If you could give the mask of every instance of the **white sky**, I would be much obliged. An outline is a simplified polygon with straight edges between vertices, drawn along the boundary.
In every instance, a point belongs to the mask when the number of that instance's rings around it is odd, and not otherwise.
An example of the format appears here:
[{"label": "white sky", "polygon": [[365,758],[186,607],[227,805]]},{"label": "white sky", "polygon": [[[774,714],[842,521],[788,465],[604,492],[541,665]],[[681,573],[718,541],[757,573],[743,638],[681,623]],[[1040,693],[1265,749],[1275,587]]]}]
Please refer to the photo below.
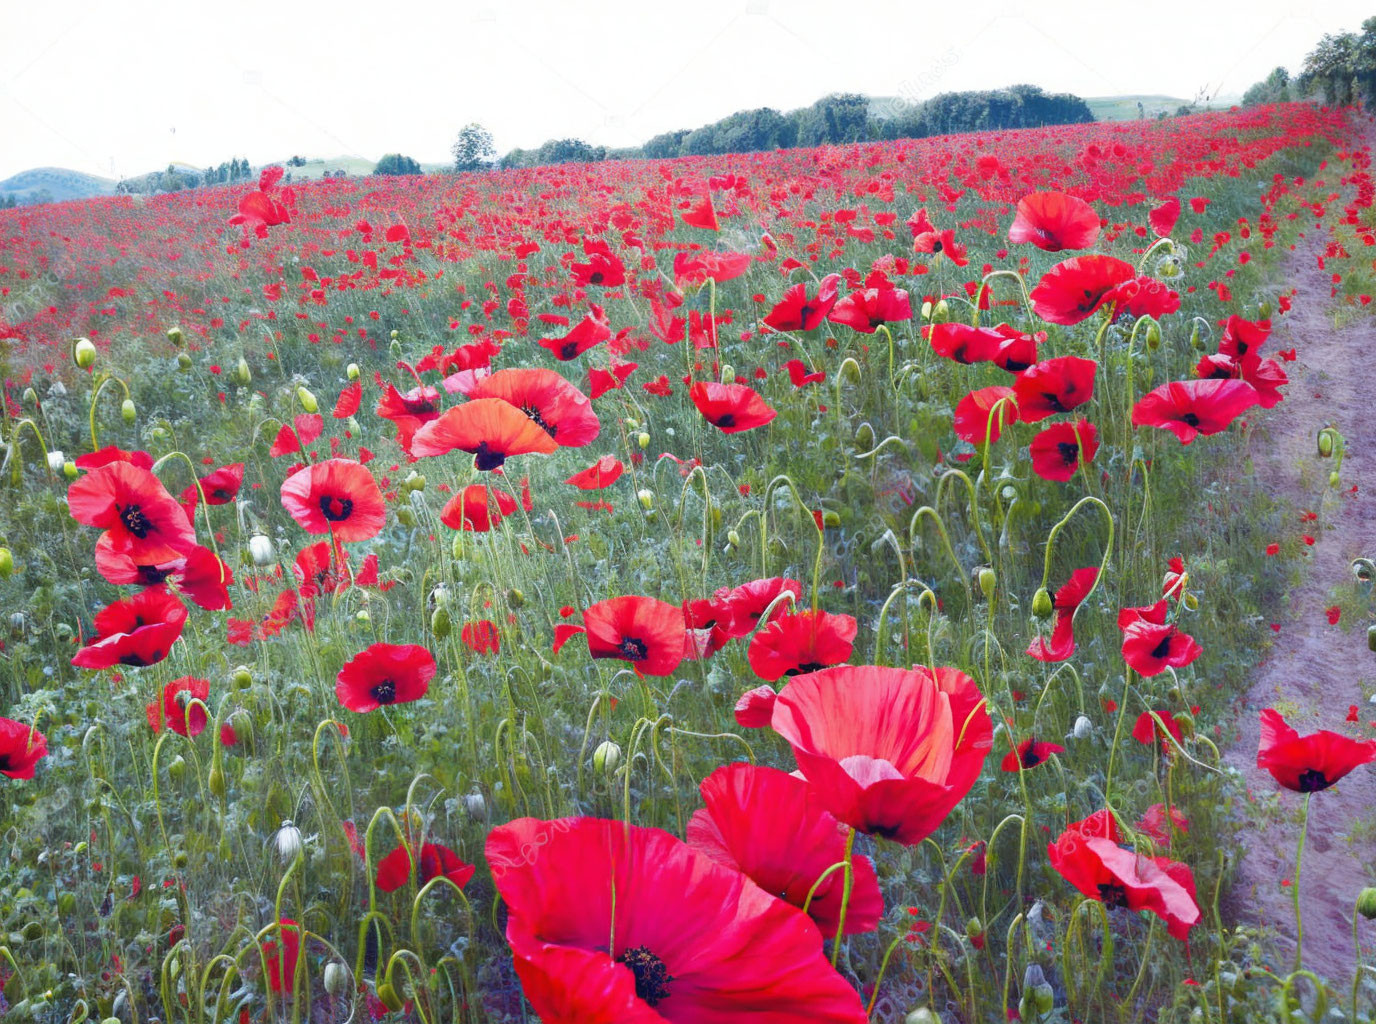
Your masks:
[{"label": "white sky", "polygon": [[736,110],[760,106],[794,109],[835,90],[923,98],[945,90],[993,88],[1024,82],[1081,95],[1239,93],[1278,64],[1294,72],[1323,32],[1355,30],[1372,9],[1358,0],[1263,0],[1186,3],[1107,0],[950,0],[937,4],[915,0],[726,0],[694,4],[653,0],[396,0],[392,2],[261,0],[212,5],[208,0],[15,0],[0,7],[0,179],[29,167],[54,165],[115,177],[164,168],[172,160],[203,167],[240,154],[256,165],[298,154],[323,157],[401,152],[424,161],[444,161],[459,127],[474,119],[492,130],[499,152],[564,136],[610,146],[636,144],[665,129],[696,127]]}]

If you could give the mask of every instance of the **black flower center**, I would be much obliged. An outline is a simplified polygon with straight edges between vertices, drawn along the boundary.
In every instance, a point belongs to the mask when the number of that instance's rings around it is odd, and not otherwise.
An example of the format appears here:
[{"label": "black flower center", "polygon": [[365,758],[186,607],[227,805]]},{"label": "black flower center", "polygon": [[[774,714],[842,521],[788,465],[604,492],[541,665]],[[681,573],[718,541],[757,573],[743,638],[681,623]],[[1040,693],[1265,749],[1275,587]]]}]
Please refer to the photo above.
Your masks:
[{"label": "black flower center", "polygon": [[369,691],[370,696],[380,705],[390,705],[396,701],[396,690],[395,683],[389,679],[385,679],[373,686]]},{"label": "black flower center", "polygon": [[520,407],[527,417],[544,430],[552,438],[556,437],[557,429],[557,424],[551,424],[544,422],[540,409],[528,404]]},{"label": "black flower center", "polygon": [[618,647],[621,656],[627,660],[638,662],[644,660],[648,653],[648,646],[644,640],[632,637],[627,637],[622,639]]},{"label": "black flower center", "polygon": [[1169,656],[1172,641],[1174,634],[1174,630],[1165,635],[1155,648],[1151,651],[1151,657],[1159,659]]},{"label": "black flower center", "polygon": [[6,772],[12,770],[11,758],[9,753],[0,753],[0,772]]},{"label": "black flower center", "polygon": [[567,342],[562,347],[560,351],[560,358],[563,360],[571,360],[579,354],[578,344],[575,342]]},{"label": "black flower center", "polygon": [[119,659],[120,664],[132,667],[146,667],[156,663],[162,659],[164,652],[159,648],[153,648],[147,657],[135,652],[124,654]]},{"label": "black flower center", "polygon": [[816,662],[807,662],[786,670],[785,675],[791,676],[810,673],[819,671],[827,666],[822,663]]},{"label": "black flower center", "polygon": [[1115,883],[1100,883],[1098,887],[1100,898],[1105,906],[1125,908],[1129,905],[1125,886]]},{"label": "black flower center", "polygon": [[1037,751],[1036,743],[1030,743],[1022,753],[1020,758],[1023,769],[1031,769],[1042,763],[1042,758]]},{"label": "black flower center", "polygon": [[645,946],[640,946],[628,950],[618,959],[631,970],[635,978],[637,997],[653,1007],[669,995],[669,984],[675,979],[669,974],[666,964]]},{"label": "black flower center", "polygon": [[1068,466],[1073,466],[1077,463],[1080,450],[1078,444],[1065,442],[1062,442],[1057,445],[1058,452],[1062,461]]},{"label": "black flower center", "polygon": [[735,425],[735,418],[733,413],[728,413],[718,417],[715,421],[715,425],[721,428],[728,428]]},{"label": "black flower center", "polygon": [[805,325],[807,320],[813,312],[813,308],[809,304],[804,304],[800,307],[799,314],[799,321]]},{"label": "black flower center", "polygon": [[1197,427],[1200,425],[1200,421],[1197,415],[1192,412],[1187,412],[1181,416],[1181,421],[1192,427]]},{"label": "black flower center", "polygon": [[145,538],[152,528],[152,524],[136,503],[126,506],[119,511],[120,520],[126,529],[139,539]]},{"label": "black flower center", "polygon": [[590,283],[599,285],[603,283],[604,275],[601,270],[595,270],[589,276]]},{"label": "black flower center", "polygon": [[1298,788],[1300,792],[1309,793],[1320,791],[1328,788],[1331,784],[1322,771],[1310,768],[1300,774],[1298,778]]},{"label": "black flower center", "polygon": [[140,581],[152,585],[158,584],[164,582],[171,574],[171,570],[164,570],[154,565],[139,565],[137,569]]},{"label": "black flower center", "polygon": [[475,465],[478,470],[489,471],[497,468],[503,465],[506,457],[504,453],[492,451],[485,440],[479,444],[475,453]]},{"label": "black flower center", "polygon": [[320,508],[323,516],[330,522],[340,522],[348,519],[352,513],[353,503],[351,498],[327,495],[320,498]]},{"label": "black flower center", "polygon": [[934,243],[932,250],[934,254],[941,253],[944,247],[942,242],[939,240]]}]

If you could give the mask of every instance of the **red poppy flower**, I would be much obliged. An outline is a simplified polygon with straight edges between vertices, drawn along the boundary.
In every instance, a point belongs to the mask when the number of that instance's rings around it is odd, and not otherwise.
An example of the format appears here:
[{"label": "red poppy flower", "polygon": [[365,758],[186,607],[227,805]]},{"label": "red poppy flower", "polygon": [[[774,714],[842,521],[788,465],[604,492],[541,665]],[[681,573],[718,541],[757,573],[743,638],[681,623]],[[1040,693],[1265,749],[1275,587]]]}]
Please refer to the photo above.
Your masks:
[{"label": "red poppy flower", "polygon": [[[813,894],[806,912],[826,935],[836,934],[844,880],[840,871],[834,871],[812,892],[819,878],[832,866],[844,861],[847,829],[821,806],[807,782],[777,769],[742,763],[721,766],[700,783],[705,809],[694,812],[684,832],[687,843],[723,866],[740,871],[766,891],[801,909]],[[847,935],[875,931],[885,908],[872,863],[867,857],[855,857],[852,890],[845,923]]]},{"label": "red poppy flower", "polygon": [[1179,199],[1174,196],[1169,196],[1160,204],[1152,209],[1148,215],[1149,224],[1154,232],[1158,237],[1165,237],[1170,235],[1173,230],[1181,212],[1181,205]]},{"label": "red poppy flower", "polygon": [[1082,462],[1086,464],[1092,461],[1099,447],[1096,427],[1082,418],[1073,423],[1057,423],[1039,432],[1029,446],[1033,470],[1044,479],[1063,482],[1071,480]]},{"label": "red poppy flower", "polygon": [[913,846],[935,830],[974,785],[992,743],[992,726],[981,695],[971,678],[954,669],[917,666],[910,670],[869,666],[840,666],[793,678],[776,700],[771,726],[791,744],[799,768],[828,810],[851,827]]},{"label": "red poppy flower", "polygon": [[180,502],[193,504],[199,500],[200,492],[204,492],[206,503],[210,505],[221,505],[230,503],[236,498],[242,485],[244,473],[244,463],[234,463],[215,470],[200,479],[200,491],[192,484],[180,494]]},{"label": "red poppy flower", "polygon": [[516,501],[514,497],[502,491],[479,484],[466,487],[453,496],[443,508],[440,517],[442,522],[451,529],[475,532],[487,532],[497,527],[505,517],[516,511]]},{"label": "red poppy flower", "polygon": [[263,959],[266,965],[268,984],[271,991],[291,995],[294,989],[297,963],[300,949],[301,933],[294,919],[284,918],[279,920],[279,928],[274,937],[264,941],[261,948]]},{"label": "red poppy flower", "polygon": [[624,465],[615,456],[607,455],[601,457],[591,466],[567,478],[565,483],[583,490],[593,490],[602,489],[609,486],[619,479],[624,471]]},{"label": "red poppy flower", "polygon": [[362,383],[358,380],[354,380],[345,386],[340,392],[332,411],[332,417],[336,419],[346,419],[356,414],[361,405],[362,395]]},{"label": "red poppy flower", "polygon": [[826,378],[826,374],[822,372],[809,372],[806,364],[799,359],[791,359],[784,364],[784,368],[788,374],[791,384],[796,388],[800,388],[808,384],[823,382]]},{"label": "red poppy flower", "polygon": [[380,532],[385,523],[385,506],[381,492],[371,473],[358,462],[346,459],[330,459],[298,470],[284,481],[280,490],[282,504],[301,527],[313,534],[331,534],[336,542],[349,543],[368,539]]},{"label": "red poppy flower", "polygon": [[12,779],[30,779],[34,778],[36,762],[47,755],[47,741],[43,734],[20,722],[6,718],[0,718],[0,773]]},{"label": "red poppy flower", "polygon": [[111,445],[90,453],[79,455],[74,459],[74,463],[80,470],[91,470],[116,462],[130,463],[138,468],[151,471],[154,461],[150,453],[142,450],[127,450]]},{"label": "red poppy flower", "polygon": [[[919,233],[915,232],[914,247],[915,252],[947,256],[957,268],[968,265],[967,251],[965,246],[956,240],[954,231],[950,229],[939,231],[929,225],[928,229]],[[921,212],[925,220],[925,210]]]},{"label": "red poppy flower", "polygon": [[1137,276],[1134,266],[1117,258],[1098,254],[1070,258],[1053,266],[1030,293],[1033,309],[1037,315],[1048,322],[1067,326],[1077,324],[1090,317],[1113,298],[1114,289]]},{"label": "red poppy flower", "polygon": [[569,361],[612,336],[608,320],[601,306],[590,303],[590,312],[564,336],[560,337],[540,339],[539,344],[548,350],[560,361]]},{"label": "red poppy flower", "polygon": [[734,716],[738,725],[744,728],[764,728],[770,725],[777,693],[772,687],[765,685],[748,691],[739,698],[734,707]]},{"label": "red poppy flower", "polygon": [[853,292],[836,302],[826,318],[831,322],[844,325],[862,333],[873,334],[880,324],[896,322],[908,322],[912,316],[909,296],[906,290],[889,287],[869,287]]},{"label": "red poppy flower", "polygon": [[1177,743],[1183,743],[1183,731],[1171,712],[1167,711],[1144,711],[1136,718],[1131,736],[1137,742],[1147,745],[1160,740],[1166,749],[1173,745],[1167,740],[1168,736]]},{"label": "red poppy flower", "polygon": [[139,565],[128,556],[116,550],[109,534],[102,534],[95,547],[95,562],[97,570],[108,582],[119,585],[154,585],[170,581],[176,584],[177,589],[200,607],[209,610],[222,610],[233,607],[227,589],[234,579],[232,570],[209,549],[198,545],[186,556],[155,565]]},{"label": "red poppy flower", "polygon": [[1138,400],[1133,409],[1132,422],[1134,426],[1150,426],[1169,430],[1184,444],[1189,444],[1197,435],[1212,435],[1226,430],[1235,419],[1258,401],[1256,390],[1244,381],[1227,379],[1203,379],[1163,384]]},{"label": "red poppy flower", "polygon": [[69,513],[79,522],[105,530],[115,550],[127,555],[138,564],[159,564],[186,555],[196,544],[195,533],[183,509],[150,471],[126,462],[117,461],[96,468],[72,483],[68,490]]},{"label": "red poppy flower", "polygon": [[1181,589],[1188,578],[1184,565],[1182,556],[1175,556],[1168,561],[1168,573],[1163,577],[1162,596],[1180,598],[1184,596]]},{"label": "red poppy flower", "polygon": [[1287,724],[1279,712],[1267,707],[1261,713],[1261,733],[1257,762],[1257,767],[1267,769],[1281,786],[1302,793],[1317,792],[1332,786],[1355,769],[1376,760],[1376,741],[1357,741],[1334,732],[1323,730],[1302,736]]},{"label": "red poppy flower", "polygon": [[621,388],[628,377],[638,368],[638,364],[633,362],[620,362],[614,359],[608,370],[593,368],[588,369],[589,390],[590,398],[595,399],[612,390]]},{"label": "red poppy flower", "polygon": [[319,414],[302,414],[295,415],[292,425],[282,424],[269,450],[270,457],[277,458],[283,455],[298,452],[313,443],[323,431],[323,419]]},{"label": "red poppy flower", "polygon": [[495,398],[503,400],[518,408],[562,447],[582,447],[596,439],[600,430],[600,424],[588,398],[575,386],[555,371],[542,368],[502,369],[478,382],[469,394],[472,399]]},{"label": "red poppy flower", "polygon": [[1004,323],[992,328],[985,328],[954,322],[928,325],[921,330],[936,354],[962,364],[990,361],[1010,372],[1017,373],[1036,362],[1038,344],[1045,339],[1045,334],[1040,332],[1036,335],[1025,334]]},{"label": "red poppy flower", "polygon": [[689,388],[689,396],[704,418],[725,433],[734,433],[756,428],[772,421],[776,415],[776,411],[767,405],[759,395],[746,385],[698,381]]},{"label": "red poppy flower", "polygon": [[772,682],[782,677],[817,671],[822,668],[843,663],[850,658],[858,624],[853,616],[831,614],[818,610],[804,610],[794,614],[785,614],[754,634],[748,649],[747,656],[751,668],[759,678]]},{"label": "red poppy flower", "polygon": [[717,253],[701,251],[681,251],[675,254],[673,265],[675,287],[680,289],[700,287],[709,279],[714,280],[719,284],[739,277],[748,271],[752,259],[747,253]]},{"label": "red poppy flower", "polygon": [[1150,806],[1138,823],[1138,828],[1150,836],[1159,846],[1170,847],[1173,829],[1187,834],[1189,830],[1188,819],[1175,807],[1169,808],[1169,814],[1164,804],[1158,803]]},{"label": "red poppy flower", "polygon": [[555,1024],[651,1024],[667,1021],[757,1021],[773,1024],[803,1020],[833,1024],[866,1024],[858,993],[824,961],[821,932],[800,910],[766,892],[737,870],[722,866],[664,831],[598,819],[540,820],[523,818],[492,830],[485,851],[499,892],[509,912],[506,934],[525,993],[539,1019]]},{"label": "red poppy flower", "polygon": [[1154,913],[1165,922],[1171,935],[1183,941],[1188,937],[1189,930],[1202,916],[1196,901],[1193,877],[1188,866],[1162,858],[1149,858],[1119,845],[1112,838],[1084,833],[1073,824],[1047,849],[1052,866],[1083,895],[1102,902],[1107,906]]},{"label": "red poppy flower", "polygon": [[764,319],[764,326],[776,332],[797,331],[802,332],[811,331],[823,323],[837,302],[841,278],[839,274],[828,274],[819,284],[816,296],[809,299],[806,282],[801,282],[788,289],[781,300]]},{"label": "red poppy flower", "polygon": [[341,551],[345,558],[337,561],[329,541],[321,541],[304,548],[298,553],[293,563],[293,572],[301,586],[302,593],[309,597],[319,594],[330,594],[347,589],[350,584],[349,575],[343,563],[347,558],[347,554]]},{"label": "red poppy flower", "polygon": [[1073,620],[1080,606],[1093,590],[1098,578],[1099,570],[1096,566],[1074,570],[1068,581],[1056,591],[1053,606],[1055,618],[1051,637],[1037,636],[1027,650],[1027,654],[1037,660],[1045,662],[1057,662],[1067,660],[1074,652],[1076,647],[1073,631]]},{"label": "red poppy flower", "polygon": [[412,454],[411,445],[416,431],[425,424],[433,421],[441,415],[439,406],[440,396],[438,389],[430,386],[419,386],[401,394],[390,382],[385,387],[375,409],[377,415],[394,423],[397,428],[397,440],[403,451]]},{"label": "red poppy flower", "polygon": [[383,706],[415,701],[424,696],[437,669],[433,655],[424,646],[375,643],[348,661],[337,675],[336,695],[342,705],[352,711],[366,713]]},{"label": "red poppy flower", "polygon": [[1047,252],[1090,248],[1099,236],[1100,219],[1091,206],[1083,200],[1060,192],[1049,191],[1033,193],[1019,201],[1015,219],[1009,230],[1008,240],[1013,243],[1029,243]]},{"label": "red poppy flower", "polygon": [[573,262],[569,267],[576,287],[585,288],[592,284],[603,287],[614,287],[624,284],[626,279],[624,264],[611,250],[608,244],[601,240],[585,240],[583,248],[588,259],[586,263]]},{"label": "red poppy flower", "polygon": [[1065,748],[1056,744],[1030,738],[1020,743],[1017,748],[1005,755],[1001,762],[1001,770],[1005,772],[1014,772],[1031,769],[1046,761],[1053,753],[1063,753]]},{"label": "red poppy flower", "polygon": [[[448,848],[437,844],[422,843],[418,859],[419,883],[422,887],[436,877],[447,877],[462,889],[476,872],[476,866],[466,863]],[[413,865],[411,851],[403,844],[399,844],[378,862],[375,881],[378,888],[389,893],[401,888],[410,879]]]},{"label": "red poppy flower", "polygon": [[710,194],[706,193],[700,196],[697,201],[681,211],[681,215],[684,225],[714,231],[719,230],[719,224]]},{"label": "red poppy flower", "polygon": [[461,640],[469,649],[478,654],[498,654],[500,649],[500,638],[496,625],[492,621],[483,619],[465,623],[461,630]]},{"label": "red poppy flower", "polygon": [[657,676],[670,675],[684,658],[686,639],[686,622],[681,608],[663,601],[643,596],[620,596],[596,603],[585,610],[583,616],[591,657],[598,659],[617,659],[629,662],[642,674]]},{"label": "red poppy flower", "polygon": [[130,598],[113,602],[96,614],[94,620],[97,636],[95,641],[80,649],[71,662],[74,666],[91,669],[109,668],[117,664],[135,667],[144,667],[162,661],[170,652],[171,646],[181,634],[188,613],[185,607],[164,586],[156,585],[147,588]]},{"label": "red poppy flower", "polygon": [[1118,622],[1123,633],[1122,654],[1128,666],[1144,677],[1151,677],[1165,671],[1167,667],[1182,668],[1192,663],[1202,652],[1202,647],[1190,636],[1182,632],[1173,624],[1167,624],[1168,601],[1164,598],[1152,606],[1124,609],[1120,612]]},{"label": "red poppy flower", "polygon": [[1022,372],[1016,380],[1014,387],[1020,421],[1028,423],[1039,421],[1053,415],[1070,411],[1092,399],[1097,365],[1095,360],[1071,356],[1063,356],[1037,363]]},{"label": "red poppy flower", "polygon": [[476,469],[487,471],[501,467],[507,458],[526,453],[550,454],[558,448],[556,441],[542,428],[515,406],[497,398],[480,398],[450,409],[435,421],[421,428],[413,440],[413,453],[420,457],[441,455],[457,449],[474,455]]},{"label": "red poppy flower", "polygon": [[161,699],[148,704],[146,710],[149,723],[155,735],[165,725],[171,731],[183,736],[195,738],[203,731],[207,723],[206,709],[198,705],[191,705],[189,701],[198,700],[203,704],[209,700],[209,680],[186,676],[169,682],[164,686]]},{"label": "red poppy flower", "polygon": [[[781,617],[802,598],[802,584],[798,581],[782,577],[755,579],[734,588],[722,588],[713,595],[715,601],[723,602],[730,614],[720,623],[732,638],[744,637],[756,628],[761,617],[770,606],[774,606],[768,621],[776,621]],[[791,605],[786,601],[779,602],[780,595],[786,592],[792,594],[794,599]]]},{"label": "red poppy flower", "polygon": [[1250,354],[1257,354],[1269,336],[1272,326],[1270,320],[1249,321],[1237,315],[1231,315],[1225,323],[1219,346],[1219,353],[1239,359]]},{"label": "red poppy flower", "polygon": [[[953,427],[957,436],[972,444],[983,444],[987,438],[991,444],[999,439],[1003,427],[1019,421],[1018,409],[1013,400],[1015,393],[1013,388],[1002,386],[990,386],[973,391],[958,402],[954,414]],[[998,404],[998,412],[993,410]]]}]

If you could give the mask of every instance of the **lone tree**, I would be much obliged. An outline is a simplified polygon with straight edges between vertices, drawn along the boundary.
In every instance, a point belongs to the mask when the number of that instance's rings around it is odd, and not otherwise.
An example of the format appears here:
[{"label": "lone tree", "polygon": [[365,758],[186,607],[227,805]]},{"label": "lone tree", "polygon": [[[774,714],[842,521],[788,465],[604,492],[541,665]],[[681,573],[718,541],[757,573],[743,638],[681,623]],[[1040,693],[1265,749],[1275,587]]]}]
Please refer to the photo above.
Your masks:
[{"label": "lone tree", "polygon": [[391,153],[383,156],[378,162],[374,170],[374,174],[385,175],[418,175],[422,173],[419,163],[412,158],[396,153]]},{"label": "lone tree", "polygon": [[496,152],[491,133],[478,123],[469,123],[462,128],[452,148],[454,159],[454,168],[456,172],[464,172],[482,169],[495,158]]}]

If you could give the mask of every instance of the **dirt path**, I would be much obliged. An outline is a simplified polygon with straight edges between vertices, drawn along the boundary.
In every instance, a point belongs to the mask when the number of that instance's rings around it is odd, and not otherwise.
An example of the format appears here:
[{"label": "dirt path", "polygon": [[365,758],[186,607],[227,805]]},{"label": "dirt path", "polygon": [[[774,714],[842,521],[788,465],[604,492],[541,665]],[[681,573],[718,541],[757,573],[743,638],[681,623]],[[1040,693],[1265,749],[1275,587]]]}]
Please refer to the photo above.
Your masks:
[{"label": "dirt path", "polygon": [[[1358,494],[1327,498],[1320,530],[1290,519],[1285,530],[1317,535],[1297,586],[1284,598],[1276,641],[1234,712],[1241,732],[1224,757],[1242,772],[1249,792],[1240,812],[1256,824],[1240,834],[1238,874],[1225,910],[1230,918],[1270,928],[1285,967],[1294,951],[1293,895],[1284,882],[1292,879],[1303,796],[1279,788],[1267,772],[1256,767],[1260,709],[1277,705],[1301,734],[1324,728],[1352,734],[1344,720],[1350,705],[1359,704],[1363,722],[1376,720],[1376,709],[1365,697],[1376,690],[1376,655],[1368,651],[1364,620],[1348,631],[1327,622],[1332,588],[1350,580],[1353,557],[1376,557],[1376,395],[1371,388],[1370,353],[1376,349],[1376,326],[1365,316],[1338,330],[1334,327],[1329,274],[1317,266],[1329,233],[1326,226],[1310,229],[1287,259],[1287,282],[1298,289],[1292,311],[1280,318],[1265,351],[1271,355],[1294,346],[1298,360],[1285,364],[1291,382],[1284,402],[1266,417],[1251,446],[1257,473],[1265,488],[1293,507],[1314,510],[1332,463],[1316,457],[1316,432],[1325,425],[1336,425],[1348,442],[1341,487],[1358,486]],[[1350,916],[1359,889],[1376,883],[1376,766],[1367,766],[1313,799],[1301,879],[1304,965],[1332,979],[1351,979],[1355,965]],[[1279,813],[1264,809],[1279,789]],[[1366,942],[1376,941],[1376,927],[1367,927]]]}]

